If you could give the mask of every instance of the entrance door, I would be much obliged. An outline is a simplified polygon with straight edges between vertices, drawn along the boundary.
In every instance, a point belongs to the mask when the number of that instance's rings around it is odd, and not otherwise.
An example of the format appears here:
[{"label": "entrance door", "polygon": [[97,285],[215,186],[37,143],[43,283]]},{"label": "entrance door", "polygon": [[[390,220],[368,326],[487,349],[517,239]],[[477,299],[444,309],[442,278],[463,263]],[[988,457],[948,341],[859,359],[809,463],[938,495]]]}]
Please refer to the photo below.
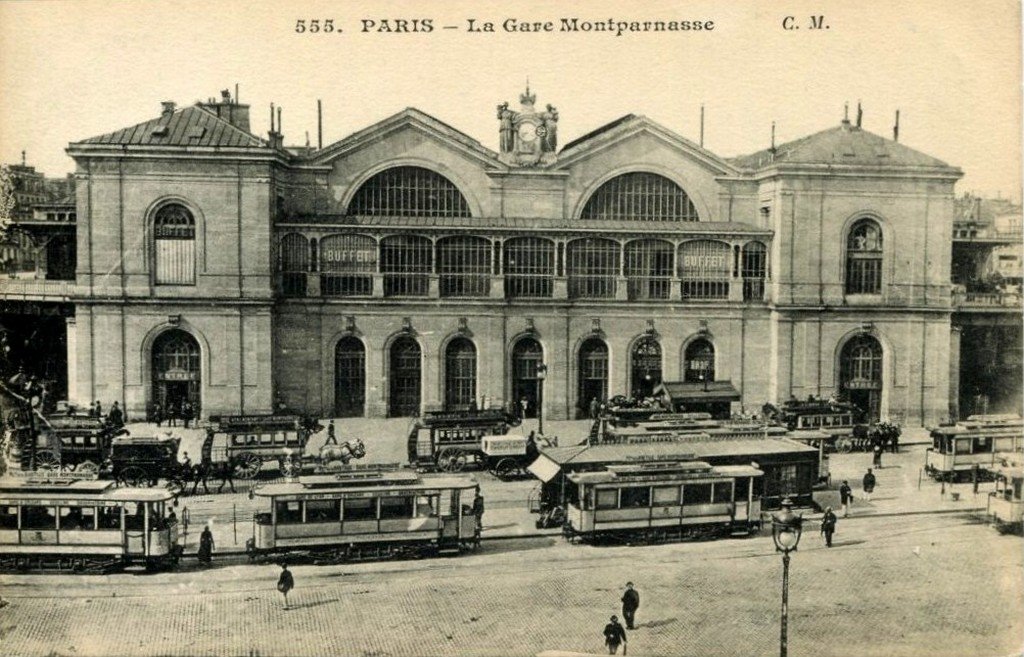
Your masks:
[{"label": "entrance door", "polygon": [[357,338],[351,336],[341,339],[336,347],[335,370],[335,417],[360,417],[364,415],[365,392],[365,348],[362,342]]},{"label": "entrance door", "polygon": [[415,417],[420,413],[421,351],[418,343],[412,337],[403,337],[396,340],[391,347],[389,357],[390,384],[389,389],[389,417]]},{"label": "entrance door", "polygon": [[605,342],[599,338],[590,338],[584,342],[580,349],[578,372],[579,388],[578,409],[580,417],[588,417],[590,401],[595,399],[599,402],[607,401],[608,391],[608,348]]},{"label": "entrance door", "polygon": [[524,398],[527,402],[526,413],[526,418],[536,418],[539,406],[541,390],[538,375],[538,366],[543,362],[543,349],[537,340],[527,337],[519,340],[513,348],[512,361],[512,369],[513,379],[512,386],[513,400],[518,406]]},{"label": "entrance door", "polygon": [[655,388],[661,383],[662,373],[662,362],[660,345],[652,338],[648,337],[638,341],[633,348],[632,361],[631,392],[634,398],[644,398],[652,396]]},{"label": "entrance door", "polygon": [[880,405],[882,389],[882,347],[873,336],[863,335],[852,339],[844,345],[841,355],[841,389],[849,401],[859,407],[866,415],[866,422],[876,422],[880,417]]},{"label": "entrance door", "polygon": [[200,372],[200,352],[198,342],[188,333],[179,329],[173,329],[160,334],[154,342],[152,353],[153,400],[159,402],[166,413],[172,409],[180,410],[183,402],[188,401],[193,406],[193,416],[198,417],[200,406],[201,377]]}]

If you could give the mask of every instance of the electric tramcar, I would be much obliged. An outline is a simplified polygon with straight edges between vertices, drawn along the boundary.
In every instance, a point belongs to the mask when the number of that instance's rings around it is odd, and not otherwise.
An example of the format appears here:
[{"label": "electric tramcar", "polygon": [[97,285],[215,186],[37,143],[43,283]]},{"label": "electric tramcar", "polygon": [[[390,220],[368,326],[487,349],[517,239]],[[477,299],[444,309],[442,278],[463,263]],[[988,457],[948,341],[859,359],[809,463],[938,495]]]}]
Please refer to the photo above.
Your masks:
[{"label": "electric tramcar", "polygon": [[1022,436],[1024,432],[1024,419],[1014,415],[975,415],[955,425],[936,428],[931,431],[933,445],[926,450],[925,471],[936,480],[956,481],[970,477],[976,467],[982,476],[991,477],[994,471],[1007,458],[1017,462],[1022,451]]}]

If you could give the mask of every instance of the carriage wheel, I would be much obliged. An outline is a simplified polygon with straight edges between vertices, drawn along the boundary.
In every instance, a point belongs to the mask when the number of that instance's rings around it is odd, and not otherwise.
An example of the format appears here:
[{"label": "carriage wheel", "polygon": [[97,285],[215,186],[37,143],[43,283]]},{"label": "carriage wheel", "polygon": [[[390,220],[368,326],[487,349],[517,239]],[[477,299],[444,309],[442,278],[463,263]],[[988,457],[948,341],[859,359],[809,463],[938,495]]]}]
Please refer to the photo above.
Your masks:
[{"label": "carriage wheel", "polygon": [[853,448],[853,443],[851,438],[847,437],[841,437],[836,440],[835,445],[836,451],[846,454],[851,452]]},{"label": "carriage wheel", "polygon": [[287,477],[293,477],[299,475],[301,472],[301,463],[296,459],[292,457],[285,457],[279,461],[279,466],[283,475]]},{"label": "carriage wheel", "polygon": [[99,471],[99,466],[93,462],[88,460],[80,463],[74,468],[74,472],[82,474],[93,475],[97,474]]},{"label": "carriage wheel", "polygon": [[467,461],[467,457],[464,451],[454,448],[447,448],[441,452],[438,456],[437,462],[440,469],[449,472],[460,472],[465,466]]},{"label": "carriage wheel", "polygon": [[44,471],[57,472],[61,467],[61,463],[59,455],[53,451],[48,449],[36,451],[36,469]]},{"label": "carriage wheel", "polygon": [[500,460],[494,468],[494,473],[498,478],[503,480],[511,478],[519,472],[519,464],[515,459],[506,457]]},{"label": "carriage wheel", "polygon": [[145,469],[140,466],[135,465],[131,465],[124,468],[120,474],[120,479],[130,486],[144,486],[148,485],[150,478]]},{"label": "carriage wheel", "polygon": [[236,459],[234,467],[236,476],[241,479],[253,479],[258,473],[262,464],[262,459],[256,454],[246,452],[239,455]]}]

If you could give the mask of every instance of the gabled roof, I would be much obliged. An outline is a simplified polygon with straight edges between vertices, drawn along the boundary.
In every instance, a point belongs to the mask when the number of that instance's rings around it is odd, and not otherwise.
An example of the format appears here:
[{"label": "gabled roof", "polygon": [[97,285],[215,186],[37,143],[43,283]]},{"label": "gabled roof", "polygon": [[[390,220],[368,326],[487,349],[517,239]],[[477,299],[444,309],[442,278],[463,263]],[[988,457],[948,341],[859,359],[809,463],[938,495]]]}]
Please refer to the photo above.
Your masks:
[{"label": "gabled roof", "polygon": [[758,169],[779,163],[878,166],[899,166],[952,168],[949,164],[892,140],[867,131],[843,121],[840,125],[779,145],[775,150],[773,159],[771,149],[765,149],[748,155],[731,158],[732,162],[741,168]]},{"label": "gabled roof", "polygon": [[730,175],[738,173],[735,165],[643,115],[627,114],[604,125],[566,144],[558,154],[558,161],[552,165],[552,169],[569,165],[573,159],[584,156],[587,152],[612,144],[621,139],[625,139],[639,131],[645,131],[658,136],[680,149],[688,152],[721,174]]},{"label": "gabled roof", "polygon": [[315,163],[324,163],[334,158],[339,154],[380,138],[388,133],[407,125],[415,126],[426,132],[454,143],[490,164],[503,168],[508,168],[499,161],[497,153],[483,146],[480,142],[448,124],[414,107],[407,108],[378,122],[349,135],[319,151],[310,154],[309,160]]},{"label": "gabled roof", "polygon": [[199,105],[193,105],[176,110],[170,116],[163,116],[106,134],[82,140],[75,143],[80,144],[195,147],[222,147],[267,148],[266,144],[256,136],[242,130]]}]

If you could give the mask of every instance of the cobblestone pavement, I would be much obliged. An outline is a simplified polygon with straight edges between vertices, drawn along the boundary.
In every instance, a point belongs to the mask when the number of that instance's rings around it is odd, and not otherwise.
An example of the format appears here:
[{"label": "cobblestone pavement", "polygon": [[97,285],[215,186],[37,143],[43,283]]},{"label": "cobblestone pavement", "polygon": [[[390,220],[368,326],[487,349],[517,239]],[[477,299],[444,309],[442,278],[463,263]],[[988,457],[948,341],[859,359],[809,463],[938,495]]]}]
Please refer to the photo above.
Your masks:
[{"label": "cobblestone pavement", "polygon": [[[629,633],[630,655],[769,655],[777,653],[781,564],[768,535],[753,538],[659,546],[603,548],[568,544],[553,538],[515,539],[485,543],[478,553],[455,558],[326,566],[296,565],[292,610],[284,611],[274,586],[279,569],[273,565],[226,565],[202,571],[191,565],[171,574],[98,576],[6,575],[3,595],[11,604],[0,610],[0,645],[8,655],[142,655],[355,655],[361,657],[457,655],[532,655],[548,650],[600,653],[602,628],[616,608],[624,581],[635,581],[642,597],[637,630]],[[881,517],[839,523],[835,547],[826,550],[814,529],[808,527],[791,567],[790,654],[825,656],[1007,655],[1021,650],[1022,557],[1020,539],[1001,535],[965,514],[914,515],[913,519]]]}]

